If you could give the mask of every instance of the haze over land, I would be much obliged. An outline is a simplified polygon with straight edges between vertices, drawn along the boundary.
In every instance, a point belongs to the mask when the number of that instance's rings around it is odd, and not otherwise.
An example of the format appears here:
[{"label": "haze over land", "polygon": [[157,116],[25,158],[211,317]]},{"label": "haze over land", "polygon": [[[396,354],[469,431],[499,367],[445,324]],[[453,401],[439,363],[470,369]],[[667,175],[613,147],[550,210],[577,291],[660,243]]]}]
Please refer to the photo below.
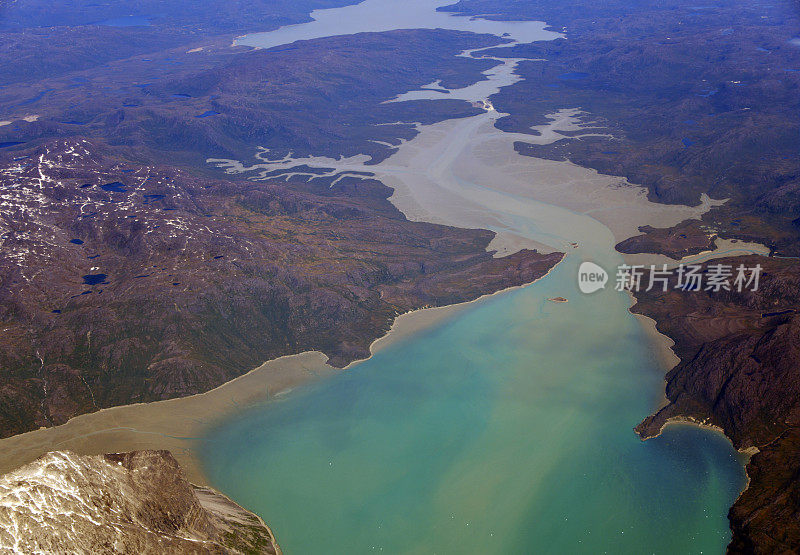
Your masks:
[{"label": "haze over land", "polygon": [[[386,333],[397,314],[423,307],[456,303],[541,278],[568,254],[545,281],[518,293],[520,311],[548,298],[570,297],[551,322],[520,314],[496,321],[504,338],[541,325],[543,338],[563,324],[567,338],[597,305],[575,299],[572,269],[580,258],[616,260],[613,244],[631,260],[678,260],[710,251],[770,252],[778,256],[747,259],[766,268],[759,293],[639,294],[635,311],[651,316],[674,341],[681,363],[668,374],[668,405],[641,425],[643,435],[656,434],[669,419],[690,417],[723,429],[737,447],[759,452],[748,463],[750,485],[731,510],[732,551],[778,551],[798,548],[796,460],[798,427],[796,297],[800,243],[798,82],[800,25],[795,4],[626,2],[463,0],[453,5],[415,0],[391,18],[376,0],[331,11],[347,1],[249,2],[244,5],[147,1],[129,5],[21,0],[0,7],[0,317],[4,328],[0,343],[0,433],[5,436],[48,427],[7,441],[32,457],[58,442],[78,440],[57,426],[77,415],[125,404],[172,398],[209,390],[279,356],[316,350],[340,367],[369,355],[372,341]],[[645,377],[647,350],[618,364],[619,381],[603,390],[599,404],[625,398],[625,419],[587,417],[575,436],[605,437],[594,421],[634,454],[660,447],[629,444],[630,428],[648,415],[660,386]],[[536,374],[526,366],[558,355],[545,341],[500,372],[487,363],[472,378],[529,382],[528,402],[551,380],[544,362]],[[720,462],[720,484],[706,490],[723,536],[725,506],[736,498],[737,478]],[[471,340],[469,325],[452,323],[475,361],[517,352],[518,344]],[[554,415],[575,402],[591,408],[591,392],[569,392],[586,377],[573,359],[568,379],[558,383]],[[487,395],[504,426],[486,428],[504,437],[532,416],[513,412],[510,397]],[[412,336],[404,352],[417,353],[416,368],[447,376],[435,348]],[[631,330],[631,346],[646,341],[620,298],[599,304]],[[285,428],[267,427],[263,445],[315,414],[297,393],[286,405],[300,407]],[[364,391],[373,391],[386,378],[372,361],[353,374]],[[496,316],[494,298],[457,314]],[[464,493],[444,480],[443,511]],[[681,453],[703,453],[701,432],[683,444]],[[529,492],[536,482],[517,471],[514,492]],[[277,442],[273,456],[293,462],[290,444]],[[696,519],[675,500],[669,508],[691,525]],[[391,445],[401,429],[393,426],[379,436]],[[133,436],[123,431],[106,445],[122,445]],[[419,371],[420,390],[438,382]],[[704,475],[682,459],[692,481]],[[715,464],[731,456],[714,447]],[[535,456],[533,447],[512,460]],[[281,412],[266,406],[264,419]],[[465,457],[461,469],[481,460]],[[105,429],[104,412],[93,421]]]}]

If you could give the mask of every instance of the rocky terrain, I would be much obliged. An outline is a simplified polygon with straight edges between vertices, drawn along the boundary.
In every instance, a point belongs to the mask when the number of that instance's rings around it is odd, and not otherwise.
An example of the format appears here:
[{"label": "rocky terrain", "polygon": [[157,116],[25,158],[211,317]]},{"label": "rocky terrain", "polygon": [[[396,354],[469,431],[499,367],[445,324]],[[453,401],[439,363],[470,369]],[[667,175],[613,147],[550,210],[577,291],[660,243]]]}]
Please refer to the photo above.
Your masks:
[{"label": "rocky terrain", "polygon": [[[8,62],[0,67],[0,145],[0,319],[4,332],[0,338],[0,437],[62,423],[74,415],[121,404],[152,401],[209,390],[274,357],[314,349],[326,353],[335,367],[368,356],[370,343],[387,331],[396,315],[416,308],[458,302],[537,279],[561,258],[524,251],[499,260],[486,252],[492,233],[408,222],[387,200],[392,190],[364,175],[274,175],[260,182],[235,181],[205,161],[214,157],[248,159],[265,145],[273,156],[368,156],[378,162],[416,133],[415,122],[430,123],[481,111],[464,101],[384,103],[400,93],[441,77],[449,87],[470,84],[496,62],[453,57],[464,49],[503,43],[496,37],[438,30],[397,32],[325,39],[266,51],[232,46],[232,30],[266,29],[307,18],[307,9],[335,5],[334,1],[246,7],[217,19],[212,4],[186,11],[178,1],[157,12],[153,2],[119,14],[116,4],[75,6],[68,0],[47,8],[28,0],[7,7],[0,30],[14,47],[0,53]],[[126,43],[89,60],[87,39],[101,44]],[[114,17],[135,17],[134,26],[103,22]],[[70,59],[62,49],[80,51]]]},{"label": "rocky terrain", "polygon": [[0,433],[6,436],[43,426],[57,425],[78,414],[120,404],[163,399],[205,391],[246,372],[266,360],[306,350],[321,350],[336,367],[368,356],[370,343],[387,331],[396,315],[416,308],[466,301],[499,289],[527,283],[546,273],[562,256],[523,251],[501,259],[485,251],[494,233],[410,222],[386,200],[392,191],[374,180],[355,176],[334,176],[308,182],[238,182],[203,179],[172,167],[126,165],[84,139],[51,142],[0,168],[3,189],[0,198],[0,277],[1,365],[5,375],[0,390]]},{"label": "rocky terrain", "polygon": [[730,510],[729,515],[734,535],[729,548],[729,553],[795,553],[800,542],[800,532],[797,525],[800,515],[797,508],[800,503],[800,472],[800,436],[796,427],[792,427],[771,442],[761,447],[760,452],[751,458],[747,468],[751,484]]},{"label": "rocky terrain", "polygon": [[800,266],[797,261],[758,257],[743,257],[712,262],[750,267],[760,264],[764,269],[758,291],[677,291],[674,279],[669,291],[639,292],[633,311],[652,317],[658,322],[658,329],[676,341],[674,349],[682,361],[667,374],[667,405],[640,424],[637,430],[644,438],[656,435],[668,420],[687,418],[722,428],[738,449],[748,449],[756,452],[747,465],[750,485],[729,512],[734,535],[730,548],[731,552],[777,553],[794,551],[800,546],[798,461],[800,457],[800,373]]},{"label": "rocky terrain", "polygon": [[159,0],[144,0],[135,2],[85,2],[78,0],[3,0],[0,4],[0,36],[4,45],[0,84],[34,80],[102,66],[114,61],[156,52],[199,41],[207,44],[210,37],[224,38],[229,45],[233,35],[250,31],[268,31],[286,25],[309,21],[311,11],[351,4],[352,0],[260,0],[240,1],[208,0],[200,4],[186,0],[163,1]]},{"label": "rocky terrain", "polygon": [[666,255],[676,260],[680,260],[685,257],[712,250],[716,247],[716,234],[710,233],[709,228],[699,220],[687,220],[672,228],[654,228],[650,226],[643,226],[638,229],[642,234],[626,239],[615,246],[619,252],[630,254],[643,253],[654,253]]},{"label": "rocky terrain", "polygon": [[261,519],[210,488],[193,486],[183,478],[179,465],[168,451],[144,451],[94,456],[82,456],[67,452],[55,451],[0,478],[0,551],[19,553],[107,553],[130,554],[155,553],[223,553],[236,554],[253,553],[274,554],[280,551],[271,532]]},{"label": "rocky terrain", "polygon": [[[448,88],[474,82],[494,61],[452,57],[463,49],[497,45],[490,55],[526,58],[516,70],[524,79],[491,97],[503,129],[528,133],[559,108],[581,108],[601,137],[565,137],[551,145],[517,144],[521,154],[570,161],[647,186],[652,201],[697,204],[702,193],[731,200],[702,217],[667,230],[648,227],[617,247],[624,253],[656,252],[677,258],[713,247],[715,237],[764,242],[779,256],[800,256],[800,82],[800,13],[792,0],[769,3],[722,0],[700,6],[686,0],[623,1],[463,0],[442,9],[467,15],[546,21],[569,38],[507,49],[498,38],[443,31],[407,31],[332,38],[260,52],[230,46],[234,35],[308,20],[311,9],[346,4],[348,0],[135,3],[21,0],[0,3],[0,312],[0,437],[63,422],[71,416],[113,405],[185,395],[218,385],[268,358],[308,349],[322,349],[336,366],[366,355],[369,343],[387,330],[395,314],[418,307],[456,302],[537,278],[560,258],[527,252],[496,260],[485,252],[491,233],[407,222],[387,201],[389,189],[363,175],[273,177],[262,183],[234,181],[205,164],[206,158],[250,159],[261,145],[275,155],[369,156],[377,162],[415,133],[414,125],[477,113],[479,109],[459,101],[383,103],[396,95],[440,78]],[[731,510],[732,552],[800,552],[797,405],[797,259],[759,259],[766,269],[761,291],[751,294],[670,291],[639,294],[635,310],[656,318],[661,331],[673,338],[682,361],[667,377],[669,405],[642,423],[640,433],[652,436],[670,418],[689,417],[722,427],[738,448],[758,448],[747,469],[752,483]]]},{"label": "rocky terrain", "polygon": [[[213,39],[199,51],[191,51],[188,45],[109,62],[103,66],[37,80],[14,82],[0,89],[0,119],[12,122],[0,128],[0,154],[56,138],[86,137],[113,145],[119,154],[142,163],[156,162],[204,170],[206,158],[251,159],[259,146],[269,147],[274,156],[337,156],[369,155],[376,163],[390,155],[397,144],[416,135],[415,122],[428,123],[480,113],[480,109],[463,101],[449,100],[384,103],[397,95],[439,78],[446,87],[460,87],[484,78],[480,73],[498,63],[454,56],[465,49],[494,45],[503,42],[496,37],[441,30],[408,30],[385,33],[370,33],[352,37],[333,37],[266,50],[230,46],[231,38]],[[25,115],[37,114],[36,121],[24,121]]]}]

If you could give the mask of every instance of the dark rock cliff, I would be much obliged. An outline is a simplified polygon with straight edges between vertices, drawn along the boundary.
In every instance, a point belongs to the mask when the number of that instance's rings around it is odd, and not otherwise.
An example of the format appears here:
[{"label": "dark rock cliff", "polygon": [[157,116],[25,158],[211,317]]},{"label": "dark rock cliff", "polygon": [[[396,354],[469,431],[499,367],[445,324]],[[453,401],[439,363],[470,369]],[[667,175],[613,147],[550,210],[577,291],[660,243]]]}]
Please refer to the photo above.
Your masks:
[{"label": "dark rock cliff", "polygon": [[712,262],[734,265],[763,265],[764,271],[758,291],[730,292],[653,291],[636,293],[638,302],[632,310],[656,319],[659,330],[675,340],[675,350],[682,360],[666,377],[668,404],[637,427],[638,433],[646,438],[657,434],[670,419],[687,417],[721,427],[737,448],[757,451],[748,464],[749,486],[731,509],[729,516],[734,535],[729,550],[733,553],[788,553],[800,550],[800,464],[800,277],[800,267],[795,260],[747,257]]}]

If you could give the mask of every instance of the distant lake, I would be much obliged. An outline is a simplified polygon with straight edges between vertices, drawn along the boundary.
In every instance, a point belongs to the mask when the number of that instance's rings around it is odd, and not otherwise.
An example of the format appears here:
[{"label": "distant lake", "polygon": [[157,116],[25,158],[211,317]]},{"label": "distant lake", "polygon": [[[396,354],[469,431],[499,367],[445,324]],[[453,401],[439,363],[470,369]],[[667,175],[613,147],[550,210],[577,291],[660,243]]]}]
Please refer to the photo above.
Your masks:
[{"label": "distant lake", "polygon": [[126,187],[124,187],[123,183],[119,182],[114,182],[110,183],[104,184],[99,187],[104,190],[110,192],[126,192]]},{"label": "distant lake", "polygon": [[539,40],[552,40],[563,35],[546,29],[542,21],[496,21],[478,18],[469,18],[435,10],[452,3],[452,0],[406,0],[389,5],[385,0],[367,0],[357,4],[339,8],[315,10],[311,13],[312,22],[286,26],[274,31],[249,34],[236,39],[235,44],[265,48],[286,45],[299,40],[355,34],[362,32],[377,32],[404,29],[448,29],[490,34],[524,43]]},{"label": "distant lake", "polygon": [[107,275],[102,273],[96,274],[88,274],[83,276],[83,280],[85,284],[90,285],[95,285],[105,283]]}]

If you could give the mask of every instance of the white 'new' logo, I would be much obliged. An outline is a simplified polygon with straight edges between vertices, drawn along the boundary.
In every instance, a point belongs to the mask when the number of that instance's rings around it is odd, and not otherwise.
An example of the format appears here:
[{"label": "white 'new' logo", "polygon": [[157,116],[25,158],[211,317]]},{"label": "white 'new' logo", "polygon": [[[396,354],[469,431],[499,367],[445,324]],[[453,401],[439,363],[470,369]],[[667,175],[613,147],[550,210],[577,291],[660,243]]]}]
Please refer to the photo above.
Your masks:
[{"label": "white 'new' logo", "polygon": [[589,294],[604,288],[608,280],[608,274],[604,269],[595,263],[586,261],[581,264],[579,268],[578,279],[578,283],[580,291],[585,294]]}]

